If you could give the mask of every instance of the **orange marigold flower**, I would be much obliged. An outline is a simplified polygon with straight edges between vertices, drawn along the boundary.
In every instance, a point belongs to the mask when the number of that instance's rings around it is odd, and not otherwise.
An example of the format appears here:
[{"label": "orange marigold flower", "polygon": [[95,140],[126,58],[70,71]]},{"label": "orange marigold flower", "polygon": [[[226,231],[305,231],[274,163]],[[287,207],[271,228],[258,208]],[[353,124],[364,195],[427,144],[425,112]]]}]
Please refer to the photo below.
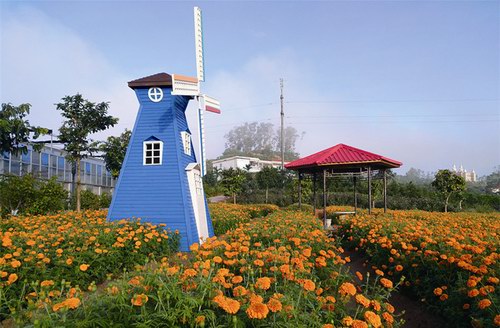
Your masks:
[{"label": "orange marigold flower", "polygon": [[18,280],[18,275],[14,273],[13,273],[9,275],[7,282],[8,285],[10,285],[16,281]]},{"label": "orange marigold flower", "polygon": [[364,315],[365,320],[369,323],[375,328],[378,328],[382,326],[381,320],[380,316],[375,313],[371,311],[366,311]]},{"label": "orange marigold flower", "polygon": [[354,296],[356,294],[356,290],[355,286],[351,283],[345,282],[339,288],[339,293],[344,296],[346,295],[350,295]]},{"label": "orange marigold flower", "polygon": [[378,269],[374,271],[376,272],[375,273],[380,276],[384,276],[384,272]]},{"label": "orange marigold flower", "polygon": [[489,277],[487,281],[490,283],[497,284],[500,282],[500,279],[496,277]]},{"label": "orange marigold flower", "polygon": [[439,288],[435,288],[433,292],[434,292],[434,295],[438,296],[442,295],[443,291],[442,289],[438,287]]},{"label": "orange marigold flower", "polygon": [[355,271],[357,272],[355,273],[357,277],[360,281],[363,281],[363,276],[359,271]]},{"label": "orange marigold flower", "polygon": [[385,303],[385,307],[389,313],[394,313],[395,309],[391,304],[387,303]]},{"label": "orange marigold flower", "polygon": [[231,314],[235,314],[239,311],[240,307],[240,303],[236,300],[226,297],[221,294],[218,294],[213,300],[216,304],[228,313]]},{"label": "orange marigold flower", "polygon": [[143,306],[149,299],[147,295],[143,294],[135,294],[133,298],[131,300],[132,305],[137,306]]},{"label": "orange marigold flower", "polygon": [[259,295],[255,294],[251,294],[250,297],[250,303],[262,303],[263,301],[263,297]]},{"label": "orange marigold flower", "polygon": [[73,298],[68,298],[68,299],[64,301],[65,305],[71,309],[75,309],[79,307],[81,303],[80,299],[75,297],[71,297]]},{"label": "orange marigold flower", "polygon": [[214,263],[220,263],[222,262],[222,258],[218,256],[216,256],[212,259]]},{"label": "orange marigold flower", "polygon": [[481,299],[483,300],[479,301],[478,305],[480,309],[484,309],[490,306],[491,306],[492,302],[488,299]]},{"label": "orange marigold flower", "polygon": [[473,289],[468,292],[468,296],[472,298],[473,297],[475,297],[479,295],[479,290],[475,289]]},{"label": "orange marigold flower", "polygon": [[370,306],[370,300],[364,296],[360,294],[357,294],[355,297],[357,303],[360,304],[366,308]]},{"label": "orange marigold flower", "polygon": [[304,279],[302,284],[303,288],[307,291],[314,291],[315,289],[315,284],[312,280],[308,279]]},{"label": "orange marigold flower", "polygon": [[254,264],[254,265],[262,267],[263,265],[264,267],[264,262],[262,260],[258,259],[253,262]]},{"label": "orange marigold flower", "polygon": [[465,303],[462,308],[465,310],[471,309],[470,308],[470,304],[469,303]]},{"label": "orange marigold flower", "polygon": [[260,303],[251,303],[246,312],[249,318],[254,319],[262,319],[266,318],[269,312],[267,305],[259,302]]},{"label": "orange marigold flower", "polygon": [[12,268],[17,268],[21,266],[21,262],[17,260],[13,260],[11,263]]},{"label": "orange marigold flower", "polygon": [[41,282],[40,286],[43,287],[52,286],[54,285],[54,281],[50,280],[45,280]]},{"label": "orange marigold flower", "polygon": [[233,284],[237,284],[242,282],[243,281],[243,277],[241,276],[234,276],[231,281],[232,281]]},{"label": "orange marigold flower", "polygon": [[260,277],[262,278],[258,278],[255,284],[255,288],[259,289],[266,290],[270,288],[271,282],[270,278],[266,277]]},{"label": "orange marigold flower", "polygon": [[353,321],[352,317],[348,316],[346,317],[344,317],[341,322],[342,322],[343,325],[348,326],[352,326]]},{"label": "orange marigold flower", "polygon": [[186,277],[193,277],[197,275],[197,274],[196,270],[189,268],[190,269],[186,269],[183,274]]},{"label": "orange marigold flower", "polygon": [[386,288],[393,288],[393,284],[391,280],[385,278],[381,278],[380,281],[381,284]]},{"label": "orange marigold flower", "polygon": [[399,272],[403,270],[403,266],[401,265],[396,265],[395,270]]},{"label": "orange marigold flower", "polygon": [[69,257],[66,261],[67,266],[68,265],[71,265],[73,262],[74,261],[70,258]]},{"label": "orange marigold flower", "polygon": [[494,319],[494,322],[495,326],[500,326],[500,314],[498,315],[496,315]]},{"label": "orange marigold flower", "polygon": [[324,328],[334,328],[334,325],[332,324],[325,324],[321,327]]},{"label": "orange marigold flower", "polygon": [[448,299],[448,295],[447,294],[443,294],[440,296],[440,300],[442,301],[446,301]]},{"label": "orange marigold flower", "polygon": [[356,328],[368,328],[368,324],[364,321],[358,320],[353,320],[352,323],[351,327]]},{"label": "orange marigold flower", "polygon": [[[204,324],[206,318],[204,317],[206,316],[200,315],[196,317],[195,322],[197,325],[201,325]],[[197,244],[192,244],[195,245],[199,245]]]},{"label": "orange marigold flower", "polygon": [[282,304],[278,299],[272,298],[268,301],[267,306],[271,312],[278,312],[282,310]]},{"label": "orange marigold flower", "polygon": [[87,270],[89,267],[89,265],[85,264],[81,264],[79,268],[81,271],[87,271]]},{"label": "orange marigold flower", "polygon": [[394,322],[394,319],[392,315],[387,312],[384,312],[382,315],[383,319],[387,322],[391,324]]}]

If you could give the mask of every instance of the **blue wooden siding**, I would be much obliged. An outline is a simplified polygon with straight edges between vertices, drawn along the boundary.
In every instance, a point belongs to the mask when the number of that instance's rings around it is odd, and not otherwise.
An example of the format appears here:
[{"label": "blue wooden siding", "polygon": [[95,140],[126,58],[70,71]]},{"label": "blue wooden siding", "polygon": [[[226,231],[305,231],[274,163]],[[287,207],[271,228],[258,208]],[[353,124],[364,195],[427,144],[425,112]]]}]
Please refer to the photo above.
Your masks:
[{"label": "blue wooden siding", "polygon": [[[139,88],[135,90],[140,103],[140,107],[136,121],[109,211],[108,218],[112,220],[135,217],[148,221],[154,224],[165,223],[169,229],[180,231],[181,236],[181,251],[187,251],[190,244],[198,241],[198,235],[185,168],[188,164],[196,161],[193,147],[190,157],[184,153],[184,148],[180,132],[188,130],[185,112],[190,97],[171,95],[171,88],[162,88],[164,97],[158,104],[149,100],[147,88]],[[153,136],[163,142],[162,165],[143,165],[143,141]],[[209,219],[209,227],[213,226]]]}]

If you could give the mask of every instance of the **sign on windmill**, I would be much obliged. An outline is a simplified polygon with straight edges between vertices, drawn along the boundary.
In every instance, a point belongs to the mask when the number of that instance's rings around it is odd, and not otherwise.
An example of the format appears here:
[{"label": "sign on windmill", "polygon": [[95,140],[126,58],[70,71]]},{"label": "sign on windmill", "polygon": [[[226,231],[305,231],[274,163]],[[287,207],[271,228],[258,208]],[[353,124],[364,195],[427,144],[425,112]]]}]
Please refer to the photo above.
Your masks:
[{"label": "sign on windmill", "polygon": [[[195,28],[201,39],[201,64],[199,64],[197,44],[197,78],[176,74],[159,73],[128,82],[128,86],[134,90],[139,101],[140,106],[127,151],[117,183],[108,215],[109,220],[118,220],[129,217],[139,217],[154,224],[164,223],[168,228],[179,231],[181,237],[180,250],[189,252],[189,244],[200,242],[214,235],[212,224],[203,188],[202,177],[205,172],[205,149],[203,117],[203,111],[220,113],[219,101],[200,93],[200,82],[204,80],[201,20],[201,11],[195,7]],[[191,134],[185,114],[188,103],[193,97],[198,103],[198,119],[200,155],[198,161],[192,146]]]}]

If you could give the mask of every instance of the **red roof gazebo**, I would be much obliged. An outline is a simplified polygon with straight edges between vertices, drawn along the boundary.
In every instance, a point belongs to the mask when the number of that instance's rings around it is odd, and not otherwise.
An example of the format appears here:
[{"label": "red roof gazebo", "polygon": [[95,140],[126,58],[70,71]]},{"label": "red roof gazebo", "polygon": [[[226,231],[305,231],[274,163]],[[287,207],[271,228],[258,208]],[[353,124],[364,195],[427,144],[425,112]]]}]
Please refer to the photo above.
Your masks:
[{"label": "red roof gazebo", "polygon": [[323,184],[324,198],[323,202],[324,208],[324,219],[326,222],[326,179],[328,175],[333,175],[337,174],[350,175],[353,177],[354,186],[355,210],[357,209],[356,177],[367,175],[368,181],[369,213],[371,213],[372,202],[371,187],[371,182],[373,170],[378,170],[383,172],[383,177],[384,213],[387,209],[387,185],[386,170],[399,167],[403,164],[398,161],[373,153],[343,144],[340,144],[286,164],[285,168],[299,172],[299,208],[302,202],[301,187],[302,178],[304,174],[312,174],[314,185],[316,182],[316,177],[319,173],[323,175]]}]

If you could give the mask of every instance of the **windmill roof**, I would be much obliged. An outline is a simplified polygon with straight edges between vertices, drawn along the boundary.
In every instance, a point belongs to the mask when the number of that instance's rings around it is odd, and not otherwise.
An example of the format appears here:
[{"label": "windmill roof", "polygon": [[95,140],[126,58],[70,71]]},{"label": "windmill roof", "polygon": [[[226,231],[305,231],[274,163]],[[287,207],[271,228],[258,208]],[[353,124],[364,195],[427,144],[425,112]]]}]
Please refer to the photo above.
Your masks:
[{"label": "windmill roof", "polygon": [[142,87],[165,86],[172,86],[172,76],[166,73],[158,73],[156,74],[152,75],[141,78],[128,82],[128,86],[133,89]]},{"label": "windmill roof", "polygon": [[376,154],[344,144],[337,144],[337,145],[289,163],[285,165],[285,168],[293,170],[298,170],[300,169],[330,166],[356,166],[368,164],[375,167],[395,168],[399,167],[403,164],[398,161]]}]

